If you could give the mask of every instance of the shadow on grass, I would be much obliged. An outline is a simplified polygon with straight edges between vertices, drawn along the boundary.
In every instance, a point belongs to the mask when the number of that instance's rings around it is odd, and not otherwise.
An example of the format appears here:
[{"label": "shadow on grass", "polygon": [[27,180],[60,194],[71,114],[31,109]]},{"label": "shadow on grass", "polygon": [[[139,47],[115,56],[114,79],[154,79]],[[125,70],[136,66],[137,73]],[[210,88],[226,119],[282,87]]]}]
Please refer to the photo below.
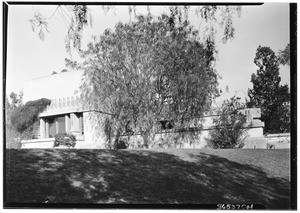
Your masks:
[{"label": "shadow on grass", "polygon": [[51,203],[108,203],[121,204],[125,203],[132,204],[215,204],[220,203],[239,204],[248,203],[261,204],[270,209],[289,209],[290,203],[290,182],[282,178],[269,177],[263,170],[249,165],[237,163],[218,156],[202,153],[190,155],[190,160],[183,159],[178,156],[162,152],[126,150],[9,150],[7,151],[6,194],[7,202],[36,203],[41,203],[47,200]]}]

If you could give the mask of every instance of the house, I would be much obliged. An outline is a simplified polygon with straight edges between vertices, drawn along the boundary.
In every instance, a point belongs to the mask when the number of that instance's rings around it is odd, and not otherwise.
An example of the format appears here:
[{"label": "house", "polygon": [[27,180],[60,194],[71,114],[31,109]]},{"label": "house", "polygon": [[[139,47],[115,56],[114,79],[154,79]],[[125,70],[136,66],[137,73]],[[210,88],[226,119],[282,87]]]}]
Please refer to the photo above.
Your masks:
[{"label": "house", "polygon": [[[105,119],[105,114],[92,109],[86,109],[82,107],[82,100],[80,99],[79,92],[83,72],[75,70],[33,79],[25,83],[24,88],[24,102],[35,100],[42,98],[51,99],[51,103],[44,111],[39,114],[39,130],[37,135],[37,139],[26,140],[22,140],[22,148],[53,148],[54,137],[57,133],[64,132],[72,133],[76,136],[77,142],[75,148],[105,148],[105,138],[103,129],[99,124],[98,119]],[[191,123],[189,127],[193,128],[198,125],[202,125],[203,129],[191,138],[187,137],[182,137],[183,134],[189,135],[188,131],[185,133],[174,131],[170,131],[168,128],[161,131],[156,134],[154,140],[159,143],[165,140],[173,140],[179,143],[174,142],[174,146],[180,148],[203,148],[206,144],[205,137],[207,137],[209,132],[213,128],[212,121],[214,116],[218,116],[213,113],[207,113],[201,123]],[[247,115],[247,123],[252,125],[247,130],[247,136],[245,140],[245,148],[266,148],[266,141],[263,136],[263,131],[264,123],[260,121],[260,109],[255,108],[253,109],[244,109],[240,111]],[[214,100],[212,108],[216,108],[220,106],[224,100],[232,98],[234,96],[238,98],[241,103],[245,101],[246,95],[241,91],[230,92],[226,91]],[[131,148],[137,148],[143,139],[141,135],[133,135],[130,139]]]},{"label": "house", "polygon": [[24,102],[35,100],[42,98],[46,98],[51,100],[51,104],[41,113],[39,115],[39,120],[40,128],[36,137],[39,139],[25,140],[22,141],[22,148],[49,148],[53,147],[54,137],[57,133],[66,132],[74,134],[77,140],[76,147],[79,148],[105,148],[97,143],[95,144],[91,143],[96,141],[93,137],[91,129],[91,122],[88,122],[90,116],[91,116],[96,112],[89,111],[83,109],[78,91],[81,83],[82,71],[74,71],[70,72],[64,72],[43,77],[33,79],[25,83],[24,88],[24,96],[23,98]]}]

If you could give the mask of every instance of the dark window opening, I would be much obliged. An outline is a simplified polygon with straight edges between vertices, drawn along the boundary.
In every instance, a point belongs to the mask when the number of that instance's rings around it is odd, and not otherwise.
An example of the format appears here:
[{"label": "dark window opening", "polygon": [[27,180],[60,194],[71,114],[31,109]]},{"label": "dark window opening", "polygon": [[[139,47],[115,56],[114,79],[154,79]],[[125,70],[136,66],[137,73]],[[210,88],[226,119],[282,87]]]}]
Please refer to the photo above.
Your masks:
[{"label": "dark window opening", "polygon": [[76,116],[79,120],[79,130],[82,135],[84,134],[84,126],[83,117],[83,113],[75,113]]},{"label": "dark window opening", "polygon": [[56,135],[56,119],[54,118],[48,118],[49,128],[49,137],[52,138]]},{"label": "dark window opening", "polygon": [[66,124],[65,115],[60,115],[62,116],[52,117],[47,118],[47,121],[49,125],[49,138],[54,138],[56,134],[61,133],[65,133],[66,131]]},{"label": "dark window opening", "polygon": [[159,122],[161,123],[161,128],[164,130],[169,129],[173,129],[174,125],[173,126],[172,121],[167,120],[163,120]]},{"label": "dark window opening", "polygon": [[66,127],[65,116],[61,116],[57,117],[58,127],[58,131],[56,132],[61,133],[65,133],[66,131]]}]

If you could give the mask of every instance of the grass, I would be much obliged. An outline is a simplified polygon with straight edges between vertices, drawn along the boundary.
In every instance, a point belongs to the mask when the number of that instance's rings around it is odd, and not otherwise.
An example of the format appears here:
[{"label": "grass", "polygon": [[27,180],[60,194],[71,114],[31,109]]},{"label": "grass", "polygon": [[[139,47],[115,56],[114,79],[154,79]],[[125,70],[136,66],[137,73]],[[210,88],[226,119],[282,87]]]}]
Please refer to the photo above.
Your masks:
[{"label": "grass", "polygon": [[290,209],[290,179],[289,150],[208,150],[168,149],[146,150],[87,150],[65,149],[25,149],[21,150],[6,150],[6,203],[42,203],[46,200],[50,203],[88,203],[105,204],[109,203],[118,204],[214,204],[220,203],[239,204],[247,203],[262,204],[268,209]]}]

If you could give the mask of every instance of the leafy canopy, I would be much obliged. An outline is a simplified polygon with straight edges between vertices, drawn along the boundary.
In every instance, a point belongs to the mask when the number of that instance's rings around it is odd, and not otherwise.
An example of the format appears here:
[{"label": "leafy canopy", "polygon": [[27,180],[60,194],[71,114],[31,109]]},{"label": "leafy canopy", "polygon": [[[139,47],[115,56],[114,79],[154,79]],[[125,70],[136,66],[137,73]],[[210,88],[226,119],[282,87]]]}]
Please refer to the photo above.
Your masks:
[{"label": "leafy canopy", "polygon": [[159,121],[167,119],[174,122],[175,127],[179,127],[195,118],[201,118],[204,112],[209,109],[212,99],[217,92],[217,74],[212,67],[213,57],[213,44],[209,42],[202,44],[197,39],[198,33],[187,21],[174,24],[169,23],[170,17],[165,14],[157,18],[150,16],[138,16],[137,21],[126,24],[118,23],[113,31],[107,30],[98,38],[94,37],[93,41],[88,44],[88,49],[81,54],[85,61],[81,66],[84,70],[84,82],[81,88],[84,102],[88,107],[111,114],[111,119],[108,123],[113,127],[105,127],[111,134],[140,133],[144,135],[149,135],[155,132]]},{"label": "leafy canopy", "polygon": [[278,54],[279,60],[279,61],[282,65],[286,65],[290,66],[290,44],[287,44],[287,45],[284,50],[280,50]]},{"label": "leafy canopy", "polygon": [[257,50],[256,55],[254,62],[258,68],[256,75],[252,73],[251,80],[253,84],[253,89],[248,90],[248,94],[250,98],[250,102],[249,105],[261,108],[262,112],[261,120],[265,122],[264,133],[275,133],[290,132],[290,109],[289,104],[290,98],[289,89],[287,85],[280,85],[281,79],[279,75],[279,59],[272,50],[268,47],[263,47],[259,46]]}]

